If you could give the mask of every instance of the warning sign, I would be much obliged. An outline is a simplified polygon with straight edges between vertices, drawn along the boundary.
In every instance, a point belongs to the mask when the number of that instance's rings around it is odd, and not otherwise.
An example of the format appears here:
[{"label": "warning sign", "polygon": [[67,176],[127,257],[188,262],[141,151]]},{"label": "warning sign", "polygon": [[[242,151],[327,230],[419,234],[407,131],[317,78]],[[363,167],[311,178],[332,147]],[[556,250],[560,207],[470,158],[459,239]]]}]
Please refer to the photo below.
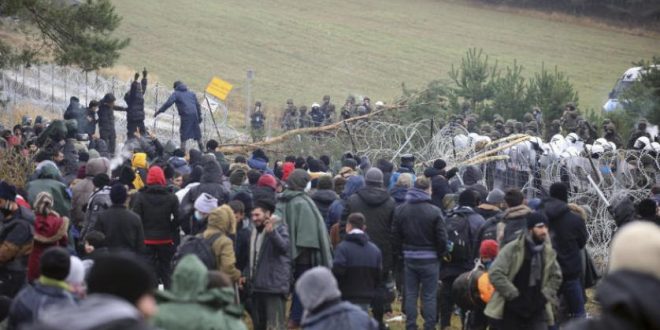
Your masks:
[{"label": "warning sign", "polygon": [[206,88],[206,92],[214,96],[223,101],[226,100],[227,96],[233,88],[233,85],[227,82],[216,76],[212,78],[212,79]]}]

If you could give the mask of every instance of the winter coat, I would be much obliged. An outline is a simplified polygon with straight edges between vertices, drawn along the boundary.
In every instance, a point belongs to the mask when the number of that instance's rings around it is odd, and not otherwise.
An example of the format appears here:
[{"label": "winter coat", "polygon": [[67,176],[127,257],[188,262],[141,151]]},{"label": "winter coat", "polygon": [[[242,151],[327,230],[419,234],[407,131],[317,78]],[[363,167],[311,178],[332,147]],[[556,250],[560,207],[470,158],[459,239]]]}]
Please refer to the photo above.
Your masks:
[{"label": "winter coat", "polygon": [[189,91],[186,85],[181,83],[174,90],[174,91],[168,99],[159,109],[157,113],[164,112],[175,103],[180,119],[180,134],[181,140],[185,141],[190,139],[201,140],[201,131],[199,125],[202,121],[201,106],[196,96],[193,92]]},{"label": "winter coat", "polygon": [[588,319],[580,320],[561,328],[568,330],[607,330],[630,329],[660,329],[660,298],[660,281],[652,276],[627,270],[620,270],[609,274],[600,282],[596,289],[596,298],[600,305],[601,315]]},{"label": "winter coat", "polygon": [[321,190],[317,190],[312,194],[311,198],[315,203],[324,220],[325,225],[328,232],[332,224],[331,225],[329,218],[329,213],[330,207],[334,201],[339,198],[337,194],[332,190],[328,189]]},{"label": "winter coat", "polygon": [[62,216],[70,217],[71,203],[71,198],[67,190],[67,187],[60,181],[61,177],[58,169],[51,165],[47,165],[42,167],[37,180],[31,181],[27,184],[26,189],[31,206],[34,204],[37,194],[44,191],[49,192],[53,198],[54,203],[53,210]]},{"label": "winter coat", "polygon": [[[472,260],[478,258],[479,250],[478,234],[480,229],[485,223],[485,221],[482,216],[477,213],[470,207],[457,207],[451,211],[447,218],[452,217],[452,213],[459,214],[467,220],[470,227],[471,249],[474,253]],[[440,271],[440,279],[457,276],[474,268],[474,263],[470,260],[460,262],[452,261],[448,262],[443,259]]]},{"label": "winter coat", "polygon": [[144,236],[142,224],[139,216],[122,205],[112,205],[109,209],[99,214],[98,219],[94,227],[95,230],[102,232],[105,236],[106,246],[111,249],[123,249],[131,251],[135,253],[140,253],[144,251]]},{"label": "winter coat", "polygon": [[172,241],[178,233],[179,220],[178,216],[179,202],[175,195],[168,190],[165,186],[153,185],[149,185],[140,190],[133,198],[131,209],[141,218],[146,244],[151,244],[147,241]]},{"label": "winter coat", "polygon": [[268,161],[265,159],[258,157],[251,156],[247,161],[248,165],[251,169],[259,170],[258,171],[272,174],[272,169],[271,171],[268,167]]},{"label": "winter coat", "polygon": [[302,320],[301,327],[306,330],[326,330],[349,329],[355,329],[374,330],[378,329],[378,324],[368,314],[358,307],[348,302],[338,302],[316,312],[305,315]]},{"label": "winter coat", "polygon": [[78,132],[83,133],[86,129],[86,109],[82,108],[78,100],[72,100],[65,111],[63,116],[64,120],[75,120],[77,124]]},{"label": "winter coat", "polygon": [[220,234],[220,236],[213,242],[212,247],[213,252],[216,258],[218,269],[231,278],[232,281],[236,282],[241,278],[241,273],[236,267],[236,260],[233,242],[228,235],[234,235],[236,231],[236,225],[233,212],[228,205],[224,205],[210,212],[208,219],[208,224],[206,229],[203,233],[203,238],[208,239],[215,235]]},{"label": "winter coat", "polygon": [[350,301],[354,303],[369,304],[376,294],[376,291],[381,282],[382,270],[382,256],[380,251],[376,245],[370,242],[368,236],[363,233],[350,233],[346,235],[345,240],[336,247],[333,264],[332,271],[337,280],[339,288],[342,293],[342,299]]},{"label": "winter coat", "polygon": [[478,214],[480,214],[483,218],[487,220],[491,218],[496,216],[503,212],[496,206],[491,204],[483,203],[478,206],[475,210]]},{"label": "winter coat", "polygon": [[136,121],[144,121],[145,117],[144,106],[144,95],[146,91],[147,83],[146,77],[139,83],[134,80],[131,84],[130,90],[124,95],[124,99],[127,105],[127,120],[135,122]]},{"label": "winter coat", "polygon": [[502,213],[502,221],[499,222],[497,226],[497,239],[501,247],[516,239],[523,232],[527,230],[527,215],[533,211],[525,205],[521,205],[508,208]]},{"label": "winter coat", "polygon": [[[256,243],[259,233],[255,227],[251,230],[248,274],[253,292],[287,295],[290,291],[292,263],[290,255],[290,246],[288,226],[279,219],[273,225],[274,230],[270,233],[263,232],[264,237],[260,249],[257,250]],[[256,265],[253,264],[256,256]]]},{"label": "winter coat", "polygon": [[549,220],[549,230],[553,248],[557,251],[557,260],[561,268],[564,280],[570,280],[578,278],[582,271],[581,250],[585,247],[588,237],[588,233],[586,227],[586,223],[580,217],[571,211],[567,203],[554,198],[549,198],[544,201],[543,208]]},{"label": "winter coat", "polygon": [[[229,288],[219,289],[208,289],[208,272],[204,264],[196,256],[188,255],[179,262],[172,276],[172,286],[171,290],[157,292],[157,297],[159,301],[158,312],[153,319],[153,324],[161,329],[168,330],[190,329],[211,330],[218,330],[222,329],[235,330],[247,329],[241,318],[241,309],[233,303],[233,290]],[[230,306],[223,309],[218,310],[220,306]]]},{"label": "winter coat", "polygon": [[442,201],[446,194],[452,194],[452,190],[449,185],[449,182],[442,173],[444,173],[443,171],[433,168],[429,168],[424,171],[425,176],[430,177],[431,179],[432,194],[431,195],[432,202],[436,207],[442,208]]},{"label": "winter coat", "polygon": [[392,197],[395,202],[395,204],[397,207],[405,203],[406,197],[408,190],[408,188],[400,187],[395,186],[390,192],[390,196]]},{"label": "winter coat", "polygon": [[126,109],[122,107],[116,106],[116,105],[111,107],[108,103],[100,102],[98,112],[97,110],[99,131],[102,132],[115,132],[115,124],[114,111],[126,111]]},{"label": "winter coat", "polygon": [[392,228],[392,242],[394,253],[397,258],[403,257],[413,259],[438,259],[446,253],[447,241],[447,235],[444,220],[442,216],[442,211],[432,203],[430,195],[423,191],[416,188],[411,188],[406,197],[406,202],[395,210],[394,215],[394,222]]},{"label": "winter coat", "polygon": [[366,222],[366,232],[369,236],[372,242],[381,250],[383,258],[383,272],[387,273],[392,270],[393,264],[392,241],[392,225],[394,213],[395,203],[386,190],[382,188],[368,186],[361,189],[349,198],[343,212],[340,227],[345,228],[345,224],[348,217],[351,213],[360,212],[365,216]]},{"label": "winter coat", "polygon": [[21,290],[12,302],[9,313],[8,329],[15,329],[30,324],[34,321],[38,320],[41,313],[45,310],[53,306],[62,307],[74,307],[77,305],[75,300],[71,293],[61,287],[50,285],[45,285],[38,282],[33,285],[27,285]]},{"label": "winter coat", "polygon": [[66,247],[68,241],[67,236],[67,232],[69,228],[69,219],[65,217],[61,217],[53,211],[47,215],[38,214],[34,223],[34,234],[32,251],[28,260],[28,272],[27,277],[29,282],[31,282],[39,277],[40,273],[40,259],[42,254],[49,248],[55,246]]},{"label": "winter coat", "polygon": [[203,161],[203,173],[200,180],[200,184],[191,188],[181,201],[179,208],[179,218],[181,222],[181,226],[185,233],[190,233],[190,228],[191,218],[194,213],[194,204],[196,199],[203,193],[207,193],[218,199],[218,205],[226,204],[229,200],[230,192],[224,187],[222,177],[223,177],[222,170],[217,162],[214,158],[205,158]]},{"label": "winter coat", "polygon": [[0,229],[0,270],[25,271],[27,267],[28,257],[32,250],[33,240],[33,223],[35,219],[34,213],[30,210],[24,207],[20,207],[9,219],[5,218]]},{"label": "winter coat", "polygon": [[86,166],[86,177],[82,180],[79,181],[71,188],[73,197],[72,200],[72,208],[71,212],[72,218],[74,224],[80,224],[84,221],[86,208],[90,197],[93,193],[95,189],[93,182],[93,178],[97,175],[103,173],[110,175],[110,161],[106,158],[97,158],[89,160]]},{"label": "winter coat", "polygon": [[[506,302],[514,299],[519,296],[519,290],[513,285],[513,281],[520,269],[523,263],[526,246],[526,235],[522,234],[516,239],[503,247],[489,269],[489,276],[491,283],[495,288],[495,292],[488,303],[484,311],[485,316],[499,320],[502,319]],[[557,255],[553,249],[549,240],[545,241],[543,251],[543,267],[541,283],[542,292],[547,302],[545,306],[546,319],[549,325],[554,325],[554,317],[551,302],[556,300],[556,294],[562,282],[562,274],[557,259]]]},{"label": "winter coat", "polygon": [[112,206],[112,203],[110,199],[110,193],[111,187],[107,186],[103,188],[94,192],[90,197],[87,203],[87,207],[85,213],[85,219],[82,224],[82,228],[80,236],[84,238],[87,233],[94,228],[100,214]]},{"label": "winter coat", "polygon": [[[330,248],[329,237],[324,225],[323,218],[312,200],[303,191],[285,190],[281,195],[276,206],[275,215],[281,218],[287,225],[289,232],[289,236],[291,252],[290,253],[292,261],[299,263],[304,263],[313,266],[320,266],[331,267],[332,263],[332,256]],[[301,256],[309,260],[297,259]]]}]

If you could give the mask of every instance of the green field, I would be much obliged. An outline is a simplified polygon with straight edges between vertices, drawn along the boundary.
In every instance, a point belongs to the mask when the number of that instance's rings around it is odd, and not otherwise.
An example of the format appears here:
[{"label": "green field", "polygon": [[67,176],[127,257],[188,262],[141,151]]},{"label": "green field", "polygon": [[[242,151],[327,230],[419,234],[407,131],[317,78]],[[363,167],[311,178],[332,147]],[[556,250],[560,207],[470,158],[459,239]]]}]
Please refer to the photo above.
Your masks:
[{"label": "green field", "polygon": [[169,86],[173,80],[180,79],[199,90],[216,74],[237,86],[231,97],[245,97],[246,69],[256,69],[256,79],[253,83],[253,94],[271,108],[280,108],[290,96],[298,104],[318,102],[324,94],[330,94],[339,106],[348,94],[367,95],[373,100],[391,101],[400,95],[402,81],[410,87],[422,87],[432,79],[446,79],[452,63],[457,63],[468,48],[479,47],[502,64],[511,64],[515,58],[525,67],[526,74],[530,75],[545,63],[546,67],[557,66],[568,73],[579,93],[581,107],[600,109],[617,78],[634,61],[660,54],[660,37],[644,37],[618,32],[465,5],[458,1],[426,0],[338,0],[332,1],[310,0],[303,1],[287,0],[260,1],[252,0],[198,0],[189,2],[169,0],[113,0],[119,12],[124,18],[118,34],[132,38],[131,44],[123,53],[119,63],[138,69],[145,65]]}]

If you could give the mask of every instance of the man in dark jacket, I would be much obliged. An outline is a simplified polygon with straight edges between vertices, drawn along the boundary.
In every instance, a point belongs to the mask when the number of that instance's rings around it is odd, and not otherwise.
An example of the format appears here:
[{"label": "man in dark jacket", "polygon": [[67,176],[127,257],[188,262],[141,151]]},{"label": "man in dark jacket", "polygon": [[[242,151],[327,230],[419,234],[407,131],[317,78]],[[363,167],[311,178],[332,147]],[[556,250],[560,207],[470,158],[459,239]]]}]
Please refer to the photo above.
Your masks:
[{"label": "man in dark jacket", "polygon": [[476,212],[480,214],[483,218],[487,220],[498,215],[502,212],[502,206],[504,203],[504,198],[505,194],[501,189],[495,188],[490,192],[488,194],[486,200],[482,203],[476,208]]},{"label": "man in dark jacket", "polygon": [[105,235],[108,248],[120,250],[128,250],[135,253],[143,253],[144,249],[144,236],[143,227],[139,216],[135,213],[127,209],[125,205],[128,195],[126,188],[120,184],[116,184],[111,188],[110,197],[113,205],[107,210],[100,214],[93,230],[99,231]]},{"label": "man in dark jacket", "polygon": [[441,210],[432,204],[430,194],[431,184],[427,178],[420,177],[416,181],[414,187],[410,189],[406,197],[406,202],[395,210],[393,229],[393,241],[395,256],[402,257],[404,262],[405,300],[404,304],[407,323],[407,329],[416,328],[418,297],[421,288],[424,323],[424,329],[434,329],[437,322],[437,300],[438,280],[440,265],[439,260],[445,254],[447,245],[447,235]]},{"label": "man in dark jacket", "polygon": [[434,205],[440,208],[444,207],[443,206],[442,201],[447,194],[451,194],[452,192],[445,172],[446,162],[441,159],[434,160],[433,167],[428,168],[424,171],[424,175],[431,180],[432,193],[431,198]]},{"label": "man in dark jacket", "polygon": [[155,114],[156,116],[164,112],[174,104],[175,104],[180,118],[180,133],[181,147],[185,146],[186,141],[190,139],[197,141],[200,150],[203,150],[203,145],[201,139],[201,132],[199,124],[203,123],[202,122],[201,106],[196,96],[193,92],[189,91],[186,85],[179,81],[175,81],[173,86],[174,91],[168,99],[158,110]]},{"label": "man in dark jacket", "polygon": [[153,165],[149,170],[147,176],[147,186],[141,189],[132,199],[132,209],[141,219],[144,232],[146,251],[146,256],[152,266],[157,278],[166,288],[170,288],[171,261],[175,251],[175,244],[178,240],[179,225],[178,216],[179,202],[175,195],[167,189],[165,177],[162,168]]},{"label": "man in dark jacket", "polygon": [[[372,241],[381,251],[383,258],[382,284],[372,306],[374,315],[377,320],[381,320],[384,313],[384,297],[385,289],[384,284],[394,266],[392,250],[392,227],[395,205],[394,201],[383,187],[383,173],[377,168],[372,168],[367,171],[365,178],[366,186],[349,198],[342,213],[342,222],[344,226],[340,224],[340,228],[345,226],[348,216],[352,213],[360,212],[365,216],[366,222],[366,232]],[[343,230],[340,233],[345,234]]]},{"label": "man in dark jacket", "polygon": [[47,191],[53,196],[54,202],[53,209],[62,216],[70,217],[71,205],[71,198],[67,190],[67,186],[61,182],[61,175],[58,169],[53,164],[45,164],[41,169],[38,175],[38,179],[32,181],[27,184],[26,188],[28,195],[28,201],[32,204],[34,203],[38,194],[43,191]]},{"label": "man in dark jacket", "polygon": [[142,80],[138,83],[139,73],[135,73],[134,80],[131,84],[130,89],[124,96],[124,99],[127,105],[127,138],[130,139],[134,137],[136,132],[143,136],[147,134],[147,130],[144,124],[145,115],[144,108],[144,94],[146,93],[147,83],[147,71],[145,67],[142,73]]},{"label": "man in dark jacket", "polygon": [[96,128],[98,120],[97,118],[97,114],[99,106],[99,102],[95,100],[91,100],[88,106],[85,110],[85,123],[81,128],[79,127],[81,133],[86,133],[91,142],[93,136],[96,134]]},{"label": "man in dark jacket", "polygon": [[102,139],[108,144],[109,152],[114,155],[116,151],[116,137],[115,124],[114,111],[126,111],[126,108],[115,105],[116,98],[112,93],[107,93],[100,102],[98,113],[98,121],[100,137]]},{"label": "man in dark jacket", "polygon": [[73,96],[70,98],[70,102],[63,116],[64,120],[75,120],[77,123],[79,132],[86,132],[86,126],[85,109],[81,107],[78,97]]},{"label": "man in dark jacket", "polygon": [[200,184],[190,189],[186,195],[182,199],[179,209],[179,218],[184,231],[188,233],[190,220],[194,212],[194,204],[197,199],[202,193],[206,193],[217,199],[217,205],[228,203],[230,194],[223,184],[223,173],[221,167],[213,155],[206,155],[202,157],[203,173],[200,180]]},{"label": "man in dark jacket", "polygon": [[291,263],[288,228],[286,224],[277,217],[271,216],[276,207],[268,200],[257,200],[252,213],[252,220],[255,227],[252,231],[250,242],[249,265],[248,271],[252,293],[252,307],[251,315],[255,330],[282,329],[285,325],[285,307],[291,279]]},{"label": "man in dark jacket", "polygon": [[505,245],[509,242],[514,240],[518,237],[520,233],[524,232],[526,228],[526,218],[529,213],[531,213],[531,209],[523,204],[524,200],[523,194],[516,188],[511,188],[505,192],[504,200],[507,206],[506,210],[502,213],[501,220],[497,225],[497,234],[496,238],[501,246]]},{"label": "man in dark jacket", "polygon": [[361,307],[366,311],[375,295],[381,281],[382,256],[379,249],[374,244],[369,241],[369,237],[365,233],[365,219],[363,215],[359,213],[354,213],[349,215],[346,227],[347,233],[345,240],[336,247],[335,252],[332,270],[342,293],[342,299],[349,301]]},{"label": "man in dark jacket", "polygon": [[581,250],[585,247],[588,237],[585,221],[568,208],[568,188],[563,182],[558,182],[551,185],[550,190],[550,197],[544,201],[542,206],[549,221],[550,236],[552,240],[552,245],[557,254],[557,260],[561,268],[563,279],[559,292],[562,304],[567,312],[569,318],[582,318],[586,317],[584,291],[580,278],[582,271],[582,265]]},{"label": "man in dark jacket", "polygon": [[317,189],[311,196],[323,218],[326,225],[326,228],[329,232],[331,224],[329,220],[329,211],[330,207],[334,201],[339,199],[338,195],[337,195],[333,189],[333,185],[332,178],[328,175],[322,175],[318,180]]}]

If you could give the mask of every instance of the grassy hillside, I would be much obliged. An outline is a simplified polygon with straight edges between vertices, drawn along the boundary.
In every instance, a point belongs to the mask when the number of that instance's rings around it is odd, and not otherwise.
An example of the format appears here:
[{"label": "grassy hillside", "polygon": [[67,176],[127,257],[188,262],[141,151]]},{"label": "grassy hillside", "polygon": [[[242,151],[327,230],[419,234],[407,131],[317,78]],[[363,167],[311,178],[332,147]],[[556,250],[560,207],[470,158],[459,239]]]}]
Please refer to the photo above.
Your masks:
[{"label": "grassy hillside", "polygon": [[198,90],[215,74],[235,84],[234,97],[246,95],[240,88],[245,83],[246,69],[256,69],[256,79],[253,84],[253,95],[272,109],[281,107],[290,96],[299,104],[319,101],[324,94],[330,94],[336,104],[342,104],[347,94],[368,95],[374,100],[391,100],[400,94],[400,85],[403,81],[410,87],[418,87],[433,79],[446,78],[452,63],[458,63],[463,53],[470,47],[481,48],[502,64],[511,64],[514,58],[524,66],[528,75],[540,68],[543,61],[547,67],[557,66],[569,74],[580,94],[581,107],[600,109],[616,79],[634,61],[660,53],[660,39],[634,35],[468,6],[456,2],[437,0],[308,0],[304,1],[286,0],[261,1],[253,0],[198,0],[189,2],[170,0],[114,0],[116,7],[124,18],[119,33],[132,38],[132,43],[123,53],[120,64],[140,68],[145,65],[168,85],[179,78]]}]

